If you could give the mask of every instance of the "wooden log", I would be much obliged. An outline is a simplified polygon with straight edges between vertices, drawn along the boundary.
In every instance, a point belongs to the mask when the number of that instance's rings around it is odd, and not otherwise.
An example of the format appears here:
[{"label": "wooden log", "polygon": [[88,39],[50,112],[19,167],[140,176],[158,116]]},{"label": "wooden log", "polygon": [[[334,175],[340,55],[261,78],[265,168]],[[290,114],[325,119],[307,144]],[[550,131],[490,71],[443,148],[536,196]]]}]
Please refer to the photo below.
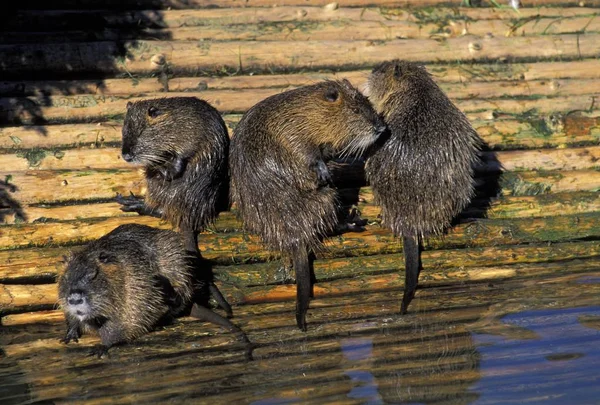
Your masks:
[{"label": "wooden log", "polygon": [[[306,6],[306,0],[249,0],[242,2],[235,0],[188,0],[184,1],[176,0],[79,0],[56,0],[53,2],[45,5],[45,9],[51,10],[60,9],[93,9],[125,10],[138,9],[184,9],[207,8],[272,7],[285,6]],[[376,4],[381,7],[401,7],[416,8],[428,6],[448,6],[459,7],[464,5],[463,1],[455,0],[376,0],[346,0],[343,5],[347,7],[364,7]],[[530,0],[526,5],[530,7],[553,6],[577,7],[582,5],[580,1],[572,0],[565,1],[551,0]],[[25,1],[19,5],[19,9],[39,9],[39,4],[35,2]],[[326,6],[332,2],[328,0],[316,0],[311,2],[311,6]],[[588,7],[600,7],[600,0],[587,0],[584,5]],[[488,7],[495,7],[494,3],[486,1],[481,4]],[[327,9],[336,9],[331,6]]]},{"label": "wooden log", "polygon": [[[5,176],[10,175],[10,184],[15,187],[14,192],[9,192],[8,196],[15,201],[22,207],[29,204],[63,204],[75,201],[113,200],[117,193],[124,195],[131,193],[138,195],[145,195],[145,181],[140,173],[134,169],[124,170],[111,170],[92,170],[58,171],[31,170],[24,172],[0,172]],[[600,189],[600,172],[596,170],[576,170],[572,171],[546,172],[505,172],[500,176],[501,192],[505,195],[511,195],[522,196],[579,191],[596,191]],[[484,177],[477,181],[482,185],[496,183],[498,179]]]},{"label": "wooden log", "polygon": [[[511,244],[529,242],[554,242],[600,236],[600,214],[596,212],[551,217],[477,220],[473,222],[460,224],[452,229],[444,238],[433,238],[426,243],[431,248],[466,246],[487,246],[491,244]],[[114,218],[83,220],[55,223],[26,224],[3,227],[3,232],[0,236],[0,250],[29,247],[39,247],[80,244],[101,237],[123,223],[139,223],[166,229],[171,227],[157,218],[147,217],[118,217]],[[204,233],[201,238],[200,247],[204,255],[210,258],[219,257],[221,262],[262,261],[274,254],[266,251],[257,236],[235,232],[218,234]],[[400,244],[388,231],[377,226],[368,226],[367,231],[360,233],[348,233],[327,239],[326,245],[329,249],[338,250],[349,256],[364,254],[399,252]]]},{"label": "wooden log", "polygon": [[[489,199],[476,199],[462,215],[464,217],[511,218],[539,216],[548,216],[589,212],[600,210],[600,197],[597,192],[583,192],[544,194],[537,196],[516,196],[500,198],[493,202],[488,209]],[[83,204],[81,200],[78,205],[41,205],[37,204],[20,207],[24,217],[16,218],[14,210],[8,208],[0,209],[0,214],[3,218],[2,224],[50,222],[71,221],[70,220],[130,216],[137,217],[137,214],[124,212],[120,209],[121,205],[115,202],[106,202]],[[360,202],[358,206],[363,218],[367,218],[371,221],[379,221],[380,207],[376,206],[370,188],[363,188],[360,193]],[[222,213],[215,225],[211,226],[212,230],[221,232],[241,229],[241,223],[235,219],[235,214],[230,212]]]},{"label": "wooden log", "polygon": [[[486,92],[499,90],[493,88],[490,82],[506,81],[498,86],[501,91],[504,87],[521,86],[523,80],[539,82],[539,86],[534,86],[537,94],[558,89],[564,93],[583,91],[577,87],[578,80],[598,79],[600,75],[596,69],[597,61],[593,59],[564,62],[550,62],[498,64],[471,63],[462,60],[460,64],[444,64],[428,65],[429,71],[444,88],[445,83],[462,83],[464,87],[452,91],[462,91],[469,86],[487,85]],[[0,95],[15,96],[41,96],[84,94],[107,95],[154,93],[164,91],[164,84],[155,78],[134,77],[125,79],[81,80],[63,81],[57,80],[35,81],[28,80],[14,81],[0,81]],[[337,78],[347,78],[359,86],[366,80],[370,70],[331,72],[327,71],[291,74],[247,75],[219,77],[169,77],[169,91],[178,92],[202,89],[210,90],[245,89],[298,86],[313,83],[321,80]],[[549,81],[566,78],[566,83],[559,81],[557,85]],[[479,89],[470,93],[482,93]],[[531,89],[525,92],[531,94]],[[497,95],[506,93],[491,93]]]},{"label": "wooden log", "polygon": [[160,39],[174,41],[230,41],[234,40],[257,41],[284,41],[337,40],[341,38],[348,40],[363,40],[384,41],[399,38],[405,39],[456,38],[467,34],[481,36],[521,36],[569,34],[575,32],[586,34],[600,32],[600,19],[595,15],[576,18],[565,18],[561,17],[547,18],[536,16],[527,19],[509,20],[467,20],[459,15],[459,19],[415,21],[379,21],[336,19],[332,22],[300,21],[226,25],[206,25],[197,27],[120,29],[110,28],[92,32],[81,29],[67,29],[62,31],[10,32],[0,33],[0,41],[5,44],[20,43],[52,43],[69,42],[147,40]]},{"label": "wooden log", "polygon": [[[599,268],[600,261],[597,257],[592,259],[571,261],[567,270],[564,261],[544,263],[530,263],[517,266],[502,266],[472,267],[450,270],[441,273],[436,270],[424,272],[421,284],[422,288],[445,285],[449,282],[478,282],[494,280],[505,280],[511,278],[538,278],[542,276],[564,274],[572,275]],[[0,285],[1,296],[0,301],[0,315],[5,315],[9,313],[28,312],[31,308],[52,309],[58,301],[58,293],[56,284],[24,285],[6,285]],[[364,275],[359,273],[355,279],[344,278],[331,281],[317,282],[314,287],[315,295],[315,301],[326,297],[350,295],[367,291],[372,292],[388,292],[392,288],[400,290],[403,285],[403,279],[395,271],[387,274]],[[296,300],[296,288],[294,284],[255,287],[231,286],[224,283],[220,287],[231,303],[238,304],[254,304],[259,303]]]},{"label": "wooden log", "polygon": [[427,23],[433,21],[440,23],[489,20],[527,21],[534,18],[558,17],[562,19],[592,16],[598,13],[597,9],[582,7],[563,7],[521,8],[517,14],[511,8],[450,8],[440,7],[416,10],[372,7],[340,7],[334,10],[304,5],[300,6],[282,6],[271,8],[219,8],[179,10],[175,9],[159,10],[130,10],[126,13],[118,13],[102,10],[18,10],[15,17],[5,22],[5,31],[23,31],[30,27],[35,27],[39,30],[58,31],[69,29],[89,29],[93,27],[130,29],[196,27],[200,26],[209,27],[248,24],[261,24],[277,22],[299,22],[368,21],[385,23],[390,21]]},{"label": "wooden log", "polygon": [[[97,149],[73,149],[49,151],[38,149],[31,150],[14,154],[6,154],[2,156],[2,164],[0,170],[7,173],[24,172],[32,169],[45,171],[52,170],[124,170],[131,169],[132,165],[121,158],[121,148],[106,147]],[[540,170],[582,170],[597,167],[597,161],[600,157],[600,146],[557,149],[544,149],[488,152],[484,152],[484,162],[476,168],[481,172],[499,171],[503,169],[509,171]]]},{"label": "wooden log", "polygon": [[[454,96],[456,104],[462,111],[475,117],[489,119],[505,116],[533,115],[541,113],[568,113],[574,111],[593,112],[598,110],[595,101],[595,92],[599,83],[595,82],[588,90],[576,90],[574,95],[563,95],[562,91],[558,91],[550,97],[543,97],[536,93],[527,98],[524,94],[524,86],[511,84],[504,88],[494,84],[480,84],[472,86],[456,85],[449,96]],[[66,96],[0,98],[0,117],[4,122],[22,124],[34,124],[40,120],[50,123],[85,122],[123,118],[127,103],[148,98],[164,97],[166,93],[149,93],[142,96],[122,95],[113,95],[109,96],[86,94]],[[223,113],[242,113],[263,99],[286,90],[282,88],[263,88],[248,90],[212,90],[168,93],[168,97],[193,96],[206,100]],[[549,84],[544,82],[540,87],[548,87],[550,94],[554,89],[560,89],[560,85],[556,80]],[[485,92],[490,91],[501,94],[498,98],[494,97],[486,97]],[[525,98],[509,99],[508,95],[523,95]]]},{"label": "wooden log", "polygon": [[[130,168],[129,170],[116,170],[112,169],[99,171],[87,170],[65,171],[54,172],[50,171],[33,170],[25,172],[15,172],[11,174],[10,184],[14,185],[17,189],[9,196],[20,204],[35,203],[41,204],[52,202],[71,201],[95,199],[114,199],[117,193],[128,196],[130,192],[139,195],[145,193],[145,180],[139,172]],[[1,173],[6,176],[9,172],[4,167]]]},{"label": "wooden log", "polygon": [[[287,41],[256,42],[232,41],[219,43],[218,47],[210,44],[185,41],[137,41],[120,44],[112,42],[30,45],[0,45],[0,59],[6,61],[0,68],[5,75],[18,76],[39,72],[62,74],[81,72],[112,73],[152,73],[160,70],[168,64],[172,72],[209,73],[226,70],[235,72],[262,71],[275,72],[305,69],[366,67],[390,59],[390,55],[402,55],[407,60],[423,62],[446,62],[460,60],[473,60],[508,59],[516,61],[520,59],[578,59],[595,57],[600,50],[600,34],[566,34],[533,37],[485,38],[467,36],[440,41],[434,40],[346,41],[309,41],[297,42],[292,48]],[[106,55],[101,60],[98,55]]]},{"label": "wooden log", "polygon": [[[600,136],[600,117],[593,114],[574,113],[565,115],[553,114],[548,116],[538,115],[526,116],[515,119],[506,118],[486,120],[473,117],[472,124],[491,149],[527,149],[545,147],[563,147],[573,144],[578,145],[596,143]],[[0,128],[0,149],[11,150],[43,148],[48,149],[63,148],[97,148],[107,145],[120,146],[122,126],[120,122],[104,122],[96,124],[72,124],[60,125],[8,127]],[[241,115],[227,115],[223,117],[231,130],[240,119]]]}]

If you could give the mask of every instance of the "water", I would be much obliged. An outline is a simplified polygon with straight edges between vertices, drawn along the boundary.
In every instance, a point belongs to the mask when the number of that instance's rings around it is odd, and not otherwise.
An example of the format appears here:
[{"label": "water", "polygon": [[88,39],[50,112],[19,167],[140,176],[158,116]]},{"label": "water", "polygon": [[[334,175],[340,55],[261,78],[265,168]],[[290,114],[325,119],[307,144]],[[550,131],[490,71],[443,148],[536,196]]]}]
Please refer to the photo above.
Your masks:
[{"label": "water", "polygon": [[447,285],[424,284],[407,316],[398,316],[399,290],[395,287],[319,298],[313,302],[309,318],[309,331],[303,334],[293,326],[293,302],[256,304],[238,307],[234,319],[257,345],[252,363],[244,361],[243,350],[232,335],[214,326],[186,319],[164,329],[148,334],[134,343],[112,349],[110,358],[98,360],[84,355],[97,340],[88,336],[78,344],[66,346],[57,343],[64,331],[62,323],[35,324],[4,327],[0,336],[5,354],[0,361],[0,396],[2,404],[79,402],[84,403],[243,403],[255,405],[344,403],[355,404],[498,404],[513,403],[576,404],[599,403],[600,393],[600,277],[595,266],[576,274],[565,273],[508,279],[500,282]]}]

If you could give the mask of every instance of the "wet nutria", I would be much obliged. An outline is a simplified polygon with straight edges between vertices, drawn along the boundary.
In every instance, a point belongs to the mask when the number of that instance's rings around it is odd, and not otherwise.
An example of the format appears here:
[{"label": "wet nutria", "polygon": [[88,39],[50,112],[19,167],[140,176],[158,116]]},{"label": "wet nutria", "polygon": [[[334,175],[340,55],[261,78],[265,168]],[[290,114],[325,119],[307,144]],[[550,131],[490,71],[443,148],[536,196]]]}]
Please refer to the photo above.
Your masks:
[{"label": "wet nutria", "polygon": [[[142,214],[158,213],[168,220],[184,234],[187,249],[201,256],[198,246],[198,233],[215,220],[220,212],[229,209],[229,178],[228,167],[229,139],[226,126],[218,111],[206,102],[194,97],[174,97],[139,101],[128,105],[123,127],[122,155],[124,160],[144,165],[147,184],[146,204],[134,198],[118,198],[125,211],[136,211]],[[211,291],[222,308],[231,316],[231,308],[212,281],[210,282]]]},{"label": "wet nutria", "polygon": [[323,82],[274,95],[258,103],[245,114],[235,129],[231,146],[231,169],[233,197],[247,230],[258,234],[267,245],[289,257],[296,274],[297,294],[296,319],[299,329],[306,330],[305,316],[312,291],[311,278],[311,254],[320,248],[323,236],[333,231],[337,225],[336,206],[337,191],[331,186],[331,175],[325,162],[337,155],[358,155],[371,145],[385,129],[384,121],[376,114],[368,100],[345,80]]},{"label": "wet nutria", "polygon": [[58,284],[60,305],[64,311],[67,324],[67,332],[63,342],[77,341],[81,334],[89,330],[98,330],[102,344],[96,347],[92,353],[102,357],[112,345],[131,341],[162,323],[175,317],[188,314],[221,325],[236,333],[245,343],[249,342],[245,334],[228,320],[206,308],[193,303],[208,293],[205,282],[193,277],[193,262],[198,259],[186,251],[182,237],[175,232],[157,229],[143,225],[128,224],[120,226],[101,238],[88,244],[85,248],[66,259],[66,269]]},{"label": "wet nutria", "polygon": [[465,116],[448,98],[436,84],[424,68],[413,63],[396,60],[384,63],[374,68],[368,80],[367,87],[369,98],[390,129],[390,138],[367,159],[365,170],[377,201],[381,206],[383,223],[397,235],[402,235],[406,265],[406,280],[401,312],[406,313],[407,308],[415,293],[421,268],[420,254],[422,238],[428,235],[440,234],[457,214],[469,203],[474,193],[473,166],[476,161],[480,139]]}]

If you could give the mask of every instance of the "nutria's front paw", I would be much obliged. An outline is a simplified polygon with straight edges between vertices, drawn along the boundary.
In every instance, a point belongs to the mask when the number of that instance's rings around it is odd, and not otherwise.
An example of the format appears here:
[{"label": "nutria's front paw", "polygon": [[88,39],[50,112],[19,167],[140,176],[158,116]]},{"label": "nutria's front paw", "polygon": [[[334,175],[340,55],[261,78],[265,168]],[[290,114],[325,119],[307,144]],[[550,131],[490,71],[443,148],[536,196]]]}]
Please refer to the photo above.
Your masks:
[{"label": "nutria's front paw", "polygon": [[151,208],[146,205],[144,198],[135,196],[132,192],[129,197],[125,197],[119,193],[116,194],[115,200],[121,205],[120,210],[126,212],[135,212],[140,215],[144,215],[157,217],[161,217],[162,213],[162,210],[155,208]]},{"label": "nutria's front paw", "polygon": [[121,193],[117,193],[116,198],[117,203],[121,205],[120,209],[125,212],[137,212],[139,213],[146,208],[146,206],[143,198],[135,196],[132,192],[129,197],[124,197]]},{"label": "nutria's front paw", "polygon": [[71,342],[72,341],[78,344],[78,340],[81,335],[80,334],[78,328],[73,328],[68,330],[64,338],[60,339],[59,342],[62,343],[67,344]]},{"label": "nutria's front paw", "polygon": [[96,356],[99,358],[106,357],[104,356],[109,357],[108,353],[109,347],[99,344],[94,347],[88,354],[89,357]]}]

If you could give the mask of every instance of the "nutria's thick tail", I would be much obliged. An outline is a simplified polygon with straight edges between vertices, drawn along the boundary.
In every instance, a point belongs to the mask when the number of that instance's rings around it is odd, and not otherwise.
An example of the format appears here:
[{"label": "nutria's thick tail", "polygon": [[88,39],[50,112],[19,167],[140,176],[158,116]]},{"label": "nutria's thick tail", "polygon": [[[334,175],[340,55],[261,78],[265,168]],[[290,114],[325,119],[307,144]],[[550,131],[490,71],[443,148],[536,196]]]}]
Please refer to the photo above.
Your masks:
[{"label": "nutria's thick tail", "polygon": [[296,319],[298,328],[303,331],[307,331],[306,314],[309,306],[310,298],[312,295],[312,287],[310,265],[310,261],[307,247],[300,247],[292,253],[292,261],[296,276],[297,295],[296,304]]},{"label": "nutria's thick tail", "polygon": [[412,300],[414,298],[418,282],[419,275],[422,268],[420,254],[421,250],[419,236],[416,233],[408,236],[403,236],[403,248],[405,260],[405,283],[404,294],[401,307],[401,314],[406,314],[408,306]]},{"label": "nutria's thick tail", "polygon": [[247,360],[252,360],[252,352],[254,348],[247,336],[242,330],[227,319],[207,308],[197,304],[194,304],[191,309],[190,316],[221,326],[234,333],[241,342],[245,345],[246,349],[245,355]]}]

